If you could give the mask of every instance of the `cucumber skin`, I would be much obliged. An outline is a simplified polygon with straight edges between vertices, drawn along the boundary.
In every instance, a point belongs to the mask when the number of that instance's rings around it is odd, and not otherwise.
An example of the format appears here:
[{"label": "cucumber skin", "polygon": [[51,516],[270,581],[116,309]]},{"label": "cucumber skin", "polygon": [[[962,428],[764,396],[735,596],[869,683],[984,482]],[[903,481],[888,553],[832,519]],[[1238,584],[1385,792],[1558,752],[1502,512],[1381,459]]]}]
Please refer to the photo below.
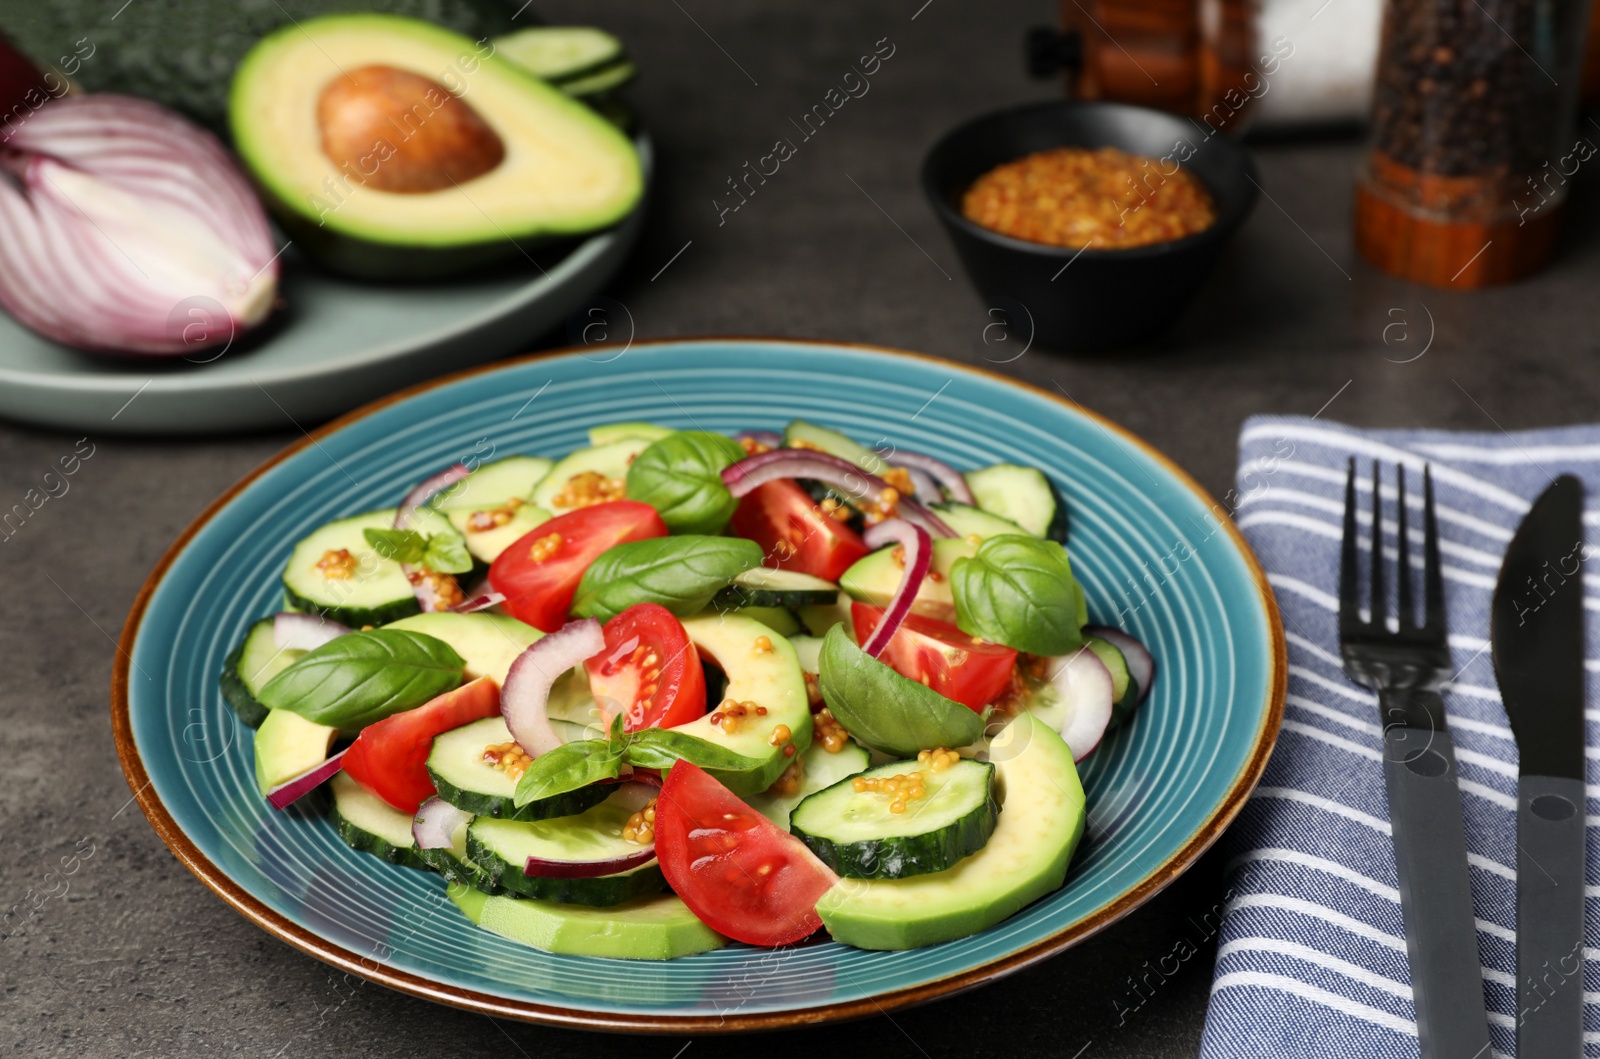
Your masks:
[{"label": "cucumber skin", "polygon": [[333,807],[329,812],[341,839],[353,849],[373,855],[391,864],[430,872],[434,868],[420,855],[421,851],[413,847],[404,848],[395,846],[348,821]]},{"label": "cucumber skin", "polygon": [[376,608],[346,607],[330,607],[319,604],[299,595],[285,583],[283,587],[286,609],[315,614],[357,630],[365,626],[380,626],[420,613],[420,608],[414,596],[406,600],[401,600]]},{"label": "cucumber skin", "polygon": [[837,590],[828,591],[800,589],[776,589],[730,584],[719,590],[709,605],[720,611],[741,609],[747,607],[761,607],[790,609],[802,606],[833,603],[837,596]]},{"label": "cucumber skin", "polygon": [[242,640],[225,658],[224,666],[219,678],[220,689],[224,699],[236,714],[241,722],[251,729],[258,728],[269,712],[268,708],[259,702],[246,686],[238,671],[244,645]]},{"label": "cucumber skin", "polygon": [[519,808],[509,798],[460,789],[442,777],[430,767],[427,771],[440,797],[451,805],[473,815],[507,820],[534,821],[576,815],[604,801],[615,790],[604,785],[594,784],[569,792],[529,803]]},{"label": "cucumber skin", "polygon": [[998,824],[999,807],[994,797],[991,778],[990,792],[984,803],[950,825],[928,834],[879,839],[852,843],[838,843],[806,832],[790,821],[790,832],[809,848],[820,860],[841,877],[865,879],[886,879],[903,878],[946,870],[984,847]]},{"label": "cucumber skin", "polygon": [[485,894],[492,896],[507,892],[505,888],[496,882],[485,872],[474,863],[458,861],[449,848],[435,849],[419,849],[415,851],[426,866],[437,872],[449,883],[469,886]]},{"label": "cucumber skin", "polygon": [[530,877],[522,871],[523,866],[510,864],[485,847],[470,831],[467,838],[467,855],[490,883],[518,896],[532,897],[561,903],[603,907],[622,903],[633,898],[661,892],[666,889],[666,881],[657,863],[628,873],[590,878],[571,879]]}]

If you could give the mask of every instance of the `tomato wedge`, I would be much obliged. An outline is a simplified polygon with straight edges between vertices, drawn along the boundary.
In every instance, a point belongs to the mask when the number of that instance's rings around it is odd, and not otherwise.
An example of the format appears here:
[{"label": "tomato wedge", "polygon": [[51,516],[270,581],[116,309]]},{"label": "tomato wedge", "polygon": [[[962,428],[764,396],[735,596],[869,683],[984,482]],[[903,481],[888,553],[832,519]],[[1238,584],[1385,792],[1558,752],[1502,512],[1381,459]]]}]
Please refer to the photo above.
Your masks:
[{"label": "tomato wedge", "polygon": [[553,632],[563,624],[583,573],[600,554],[619,544],[667,535],[668,528],[654,508],[639,501],[617,500],[584,507],[546,521],[513,543],[493,561],[489,573],[490,586],[507,597],[502,608],[514,617],[545,632]]},{"label": "tomato wedge", "polygon": [[869,551],[861,536],[850,527],[820,510],[818,505],[794,480],[780,479],[761,485],[742,498],[730,521],[730,529],[735,534],[755,541],[763,547],[766,566],[799,571],[835,582],[846,570]]},{"label": "tomato wedge", "polygon": [[655,833],[658,862],[669,885],[702,921],[725,936],[754,945],[773,947],[798,942],[822,926],[814,905],[839,879],[799,841],[740,800],[702,769],[681,759],[672,766],[660,793],[656,808]]},{"label": "tomato wedge", "polygon": [[500,712],[500,688],[492,678],[481,677],[413,709],[396,714],[363,728],[342,758],[342,769],[366,790],[398,810],[414,815],[422,802],[436,793],[425,764],[436,735]]},{"label": "tomato wedge", "polygon": [[608,721],[620,709],[627,732],[647,727],[670,728],[700,718],[706,711],[706,686],[698,652],[678,619],[663,606],[653,603],[641,603],[628,608],[604,624],[605,650],[585,662],[592,690]]},{"label": "tomato wedge", "polygon": [[[1014,649],[974,639],[954,624],[910,613],[895,632],[879,659],[906,678],[920,681],[943,696],[978,711],[999,697],[1010,685],[1018,654]],[[852,619],[858,644],[865,642],[882,617],[884,609],[857,601],[852,603]]]}]

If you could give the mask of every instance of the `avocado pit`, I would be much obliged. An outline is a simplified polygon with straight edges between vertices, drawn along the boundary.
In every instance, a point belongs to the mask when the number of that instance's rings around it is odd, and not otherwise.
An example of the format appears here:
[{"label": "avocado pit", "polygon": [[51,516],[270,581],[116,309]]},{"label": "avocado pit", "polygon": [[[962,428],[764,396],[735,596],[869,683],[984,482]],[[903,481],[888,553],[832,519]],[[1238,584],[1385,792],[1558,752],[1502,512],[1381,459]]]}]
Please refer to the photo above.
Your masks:
[{"label": "avocado pit", "polygon": [[367,65],[330,80],[317,101],[317,118],[323,153],[355,182],[390,193],[417,194],[435,191],[468,181],[495,169],[506,156],[500,137],[468,103],[428,77],[387,65]]}]

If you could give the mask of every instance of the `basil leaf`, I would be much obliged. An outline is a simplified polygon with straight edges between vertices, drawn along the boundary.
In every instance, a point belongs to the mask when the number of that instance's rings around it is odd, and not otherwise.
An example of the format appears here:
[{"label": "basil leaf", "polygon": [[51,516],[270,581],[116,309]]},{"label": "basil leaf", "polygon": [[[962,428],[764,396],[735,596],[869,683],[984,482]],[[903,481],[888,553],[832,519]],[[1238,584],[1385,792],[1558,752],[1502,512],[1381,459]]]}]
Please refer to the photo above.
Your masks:
[{"label": "basil leaf", "polygon": [[601,554],[586,570],[577,588],[571,613],[606,621],[636,603],[649,602],[659,603],[681,618],[705,609],[712,597],[738,574],[761,564],[764,553],[757,542],[740,538],[686,535],[648,539],[618,545]]},{"label": "basil leaf", "polygon": [[724,528],[738,503],[721,480],[722,469],[748,455],[738,443],[723,435],[700,431],[683,431],[657,440],[641,451],[629,467],[626,478],[626,497],[654,506],[673,534],[717,534]]},{"label": "basil leaf", "polygon": [[627,763],[640,768],[669,769],[678,760],[685,760],[702,768],[731,772],[745,772],[761,768],[762,762],[690,734],[659,728],[646,728],[632,733],[623,756]]},{"label": "basil leaf", "polygon": [[566,743],[534,759],[521,776],[514,794],[514,802],[517,807],[572,791],[599,781],[619,777],[622,758],[621,748],[605,740],[588,739]]},{"label": "basil leaf", "polygon": [[417,564],[422,562],[426,549],[426,540],[420,532],[408,529],[388,529],[368,528],[363,530],[363,536],[381,558],[400,563]]},{"label": "basil leaf", "polygon": [[382,628],[348,633],[309,652],[272,678],[261,690],[258,699],[269,708],[288,709],[316,723],[336,727],[349,734],[390,715],[419,706],[461,684],[465,662],[450,646],[431,636],[413,631]]},{"label": "basil leaf", "polygon": [[861,650],[840,625],[833,626],[824,638],[819,657],[819,688],[832,713],[850,733],[872,747],[906,758],[914,757],[919,751],[938,747],[955,748],[970,745],[983,733],[983,721],[978,713],[935,692],[931,688],[903,676]]},{"label": "basil leaf", "polygon": [[472,569],[473,562],[464,538],[458,534],[436,534],[428,537],[422,562],[427,568],[443,573],[454,574],[466,573]]},{"label": "basil leaf", "polygon": [[958,627],[970,635],[1033,654],[1056,657],[1082,647],[1077,588],[1066,551],[1059,543],[1021,534],[1003,534],[985,539],[974,556],[958,559],[951,567],[950,584],[956,606]]}]

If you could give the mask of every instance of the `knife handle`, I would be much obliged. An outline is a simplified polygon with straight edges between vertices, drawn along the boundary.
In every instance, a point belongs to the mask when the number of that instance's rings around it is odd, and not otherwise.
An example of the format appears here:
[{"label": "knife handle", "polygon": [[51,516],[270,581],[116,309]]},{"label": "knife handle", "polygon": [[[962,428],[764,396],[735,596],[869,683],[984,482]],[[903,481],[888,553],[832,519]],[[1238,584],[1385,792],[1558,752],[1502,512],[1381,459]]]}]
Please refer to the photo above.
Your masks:
[{"label": "knife handle", "polygon": [[1585,786],[1582,780],[1525,774],[1519,780],[1517,834],[1518,842],[1517,903],[1518,1059],[1562,1059],[1583,1054],[1583,946],[1586,822]]},{"label": "knife handle", "polygon": [[[1453,745],[1447,730],[1396,725],[1384,729],[1384,771],[1422,1059],[1482,1059],[1490,1054],[1482,974]],[[1395,694],[1396,699],[1438,695],[1434,692],[1410,690]]]}]

